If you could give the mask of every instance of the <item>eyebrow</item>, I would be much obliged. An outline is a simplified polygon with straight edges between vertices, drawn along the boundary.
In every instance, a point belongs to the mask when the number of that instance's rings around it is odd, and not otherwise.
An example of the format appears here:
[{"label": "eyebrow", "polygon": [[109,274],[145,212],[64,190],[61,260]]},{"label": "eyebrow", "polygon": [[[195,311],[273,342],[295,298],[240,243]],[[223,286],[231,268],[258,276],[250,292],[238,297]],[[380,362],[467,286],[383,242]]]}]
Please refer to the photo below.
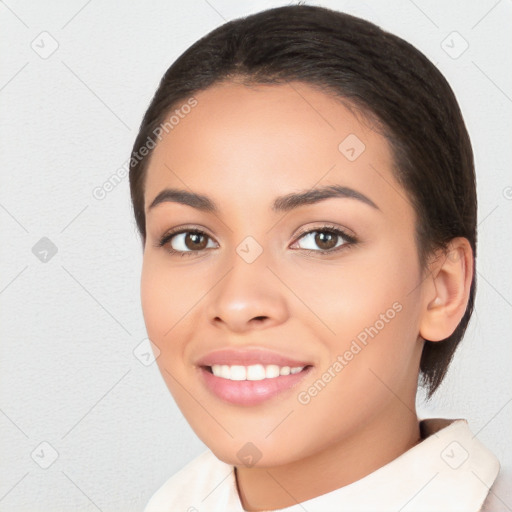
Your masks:
[{"label": "eyebrow", "polygon": [[[276,198],[273,203],[272,208],[273,212],[287,212],[302,206],[314,204],[329,198],[346,198],[355,199],[378,210],[381,210],[372,200],[360,192],[348,187],[337,185],[333,185],[312,189],[297,193],[291,193]],[[159,193],[148,207],[148,211],[160,204],[167,202],[173,202],[190,206],[202,211],[212,213],[218,213],[219,209],[215,202],[206,195],[195,193],[180,189],[166,188]]]}]

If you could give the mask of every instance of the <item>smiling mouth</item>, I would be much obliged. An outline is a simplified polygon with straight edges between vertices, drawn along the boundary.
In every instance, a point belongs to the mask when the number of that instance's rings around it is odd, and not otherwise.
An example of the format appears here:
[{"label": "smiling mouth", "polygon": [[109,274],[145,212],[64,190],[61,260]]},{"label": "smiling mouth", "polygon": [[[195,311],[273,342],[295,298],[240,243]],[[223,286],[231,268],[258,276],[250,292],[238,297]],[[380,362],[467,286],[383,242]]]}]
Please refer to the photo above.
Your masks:
[{"label": "smiling mouth", "polygon": [[219,399],[237,406],[255,406],[268,401],[279,395],[284,397],[288,394],[314,370],[312,365],[290,367],[292,366],[287,366],[255,364],[246,366],[242,365],[215,365],[209,366],[203,365],[199,367],[200,371],[200,380],[207,390]]},{"label": "smiling mouth", "polygon": [[204,366],[203,368],[216,377],[232,381],[259,381],[269,379],[275,379],[282,376],[294,375],[303,371],[312,365],[298,366],[294,367],[271,364],[267,365],[259,364],[245,366],[244,365],[215,364],[211,366]]}]

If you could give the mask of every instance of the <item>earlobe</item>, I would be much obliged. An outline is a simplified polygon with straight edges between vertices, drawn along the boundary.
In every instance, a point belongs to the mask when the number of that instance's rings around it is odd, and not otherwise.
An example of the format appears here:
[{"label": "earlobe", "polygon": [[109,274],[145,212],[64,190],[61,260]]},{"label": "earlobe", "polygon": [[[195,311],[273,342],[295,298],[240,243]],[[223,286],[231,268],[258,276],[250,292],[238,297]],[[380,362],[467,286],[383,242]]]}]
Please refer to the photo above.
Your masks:
[{"label": "earlobe", "polygon": [[430,275],[424,284],[424,301],[423,312],[420,324],[420,335],[423,339],[431,341],[440,341],[449,337],[457,327],[465,313],[469,297],[473,274],[473,252],[468,240],[462,237],[451,239],[446,251],[439,252],[430,265]]}]

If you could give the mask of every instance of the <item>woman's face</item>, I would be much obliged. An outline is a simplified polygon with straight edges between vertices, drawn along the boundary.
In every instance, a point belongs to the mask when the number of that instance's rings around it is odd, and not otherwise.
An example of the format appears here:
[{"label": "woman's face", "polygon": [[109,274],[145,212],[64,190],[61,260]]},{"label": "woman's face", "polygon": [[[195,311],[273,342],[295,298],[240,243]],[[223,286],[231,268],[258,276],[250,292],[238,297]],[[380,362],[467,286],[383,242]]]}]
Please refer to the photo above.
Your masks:
[{"label": "woman's face", "polygon": [[[378,426],[394,415],[412,415],[422,343],[418,336],[422,309],[422,275],[414,239],[416,217],[407,195],[394,178],[389,143],[335,99],[306,84],[244,86],[226,82],[196,94],[197,105],[188,110],[154,148],[145,183],[146,235],[141,287],[143,313],[149,337],[159,350],[158,365],[165,381],[186,419],[203,442],[222,460],[235,465],[249,461],[257,466],[277,465],[308,457]],[[184,193],[163,193],[168,188]]]}]

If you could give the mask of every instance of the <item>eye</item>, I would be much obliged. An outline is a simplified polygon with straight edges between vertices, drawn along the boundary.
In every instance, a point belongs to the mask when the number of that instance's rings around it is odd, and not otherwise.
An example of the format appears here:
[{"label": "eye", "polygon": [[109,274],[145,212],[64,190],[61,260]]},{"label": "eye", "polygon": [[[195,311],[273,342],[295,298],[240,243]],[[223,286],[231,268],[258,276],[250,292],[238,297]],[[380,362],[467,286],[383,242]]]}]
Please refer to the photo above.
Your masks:
[{"label": "eye", "polygon": [[345,246],[349,246],[356,243],[358,241],[354,237],[349,235],[339,228],[332,226],[323,226],[323,227],[308,231],[302,234],[296,243],[301,243],[298,248],[313,252],[320,253],[322,254],[335,252]]},{"label": "eye", "polygon": [[[348,234],[340,228],[333,226],[323,226],[302,233],[295,243],[298,244],[300,249],[310,252],[324,254],[336,252],[342,248],[349,247],[357,242],[356,238]],[[158,247],[166,247],[169,253],[182,256],[188,256],[200,253],[205,250],[218,247],[211,237],[203,231],[196,228],[185,228],[181,227],[167,233],[154,245]]]},{"label": "eye", "polygon": [[182,229],[167,233],[161,238],[157,245],[158,247],[168,246],[168,252],[173,254],[188,255],[192,253],[197,253],[209,248],[215,248],[216,246],[212,239],[203,231],[196,229]]}]

